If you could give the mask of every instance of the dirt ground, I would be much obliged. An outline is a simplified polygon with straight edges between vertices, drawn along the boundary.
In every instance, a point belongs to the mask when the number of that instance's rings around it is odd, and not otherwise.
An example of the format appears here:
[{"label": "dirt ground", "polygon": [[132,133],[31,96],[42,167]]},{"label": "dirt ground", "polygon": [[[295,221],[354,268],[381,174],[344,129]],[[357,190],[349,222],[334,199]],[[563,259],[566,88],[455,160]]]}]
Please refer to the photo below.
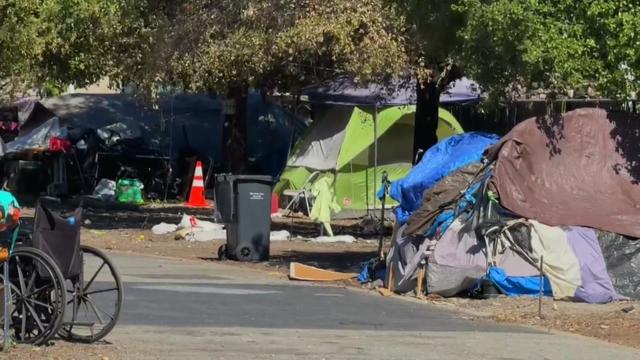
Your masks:
[{"label": "dirt ground", "polygon": [[539,316],[539,301],[535,298],[513,298],[501,297],[496,299],[482,300],[455,298],[443,299],[433,298],[426,300],[446,307],[461,310],[469,314],[469,318],[490,318],[498,322],[513,323],[537,327],[542,329],[568,332],[596,338],[610,342],[640,349],[640,301],[628,301],[605,304],[588,304],[563,301],[554,301],[548,298],[542,300],[542,320]]},{"label": "dirt ground", "polygon": [[[543,320],[538,318],[538,300],[527,298],[510,298],[502,297],[490,300],[479,300],[459,298],[442,299],[432,297],[428,301],[468,312],[470,317],[490,318],[500,322],[515,323],[574,333],[597,338],[619,344],[640,348],[640,302],[618,302],[604,305],[584,304],[544,299],[542,309]],[[274,242],[271,246],[271,260],[265,263],[238,263],[237,266],[256,268],[284,277],[288,274],[288,263],[295,261],[337,271],[359,272],[360,264],[376,256],[377,244],[375,240],[361,240],[355,243],[317,243],[301,240],[294,241]],[[142,229],[100,230],[84,229],[83,242],[106,249],[210,261],[217,261],[217,249],[224,242],[220,241],[198,243],[175,240],[173,235],[153,235],[151,231]],[[294,227],[301,228],[315,226],[297,221]],[[282,222],[275,224],[274,228],[283,229]],[[345,229],[359,225],[344,223]],[[351,282],[352,286],[360,286],[355,282]]]},{"label": "dirt ground", "polygon": [[13,360],[31,360],[36,359],[59,360],[103,360],[118,359],[122,358],[123,347],[100,343],[91,345],[71,343],[61,341],[57,341],[49,346],[43,346],[37,347],[26,345],[19,345],[11,349],[7,355],[0,353],[0,358],[5,358]]},{"label": "dirt ground", "polygon": [[[542,303],[542,320],[538,315],[538,300],[530,298],[513,298],[501,297],[489,300],[476,300],[461,298],[444,298],[429,296],[426,301],[448,308],[462,311],[470,318],[489,318],[499,322],[522,324],[550,330],[570,332],[640,349],[640,302],[618,302],[604,305],[584,304],[544,299]],[[183,240],[175,240],[175,235],[154,235],[150,230],[151,226],[160,222],[179,223],[180,210],[163,208],[129,212],[97,211],[85,211],[85,223],[82,234],[82,242],[102,249],[181,258],[204,261],[217,261],[217,249],[224,241],[202,242],[190,242]],[[358,272],[361,263],[376,256],[377,242],[372,237],[371,228],[356,222],[344,221],[333,226],[337,234],[349,233],[361,239],[355,243],[318,243],[301,240],[271,242],[271,259],[264,263],[236,263],[240,266],[263,270],[275,276],[287,277],[289,263],[294,261],[337,271]],[[62,355],[66,359],[79,345],[58,342],[56,346],[45,348],[18,347],[12,354],[12,358],[31,358],[37,353],[50,360]],[[317,236],[317,225],[303,221],[287,219],[274,220],[273,230],[288,230],[295,236]],[[108,357],[112,349],[108,347],[94,347],[95,358]],[[211,219],[206,212],[198,214],[200,219]],[[26,211],[27,223],[31,213]],[[354,281],[350,285],[361,286]]]},{"label": "dirt ground", "polygon": [[[179,223],[184,213],[195,216],[201,220],[214,220],[211,210],[187,209],[175,206],[164,207],[150,206],[141,211],[114,211],[86,209],[83,215],[82,243],[108,250],[121,251],[208,261],[218,261],[217,256],[218,249],[225,241],[195,242],[175,239],[175,234],[156,235],[151,232],[151,227],[161,222],[173,224]],[[321,235],[319,225],[304,219],[303,218],[275,218],[272,222],[272,230],[288,230],[295,240],[289,241],[273,241],[270,246],[270,261],[263,263],[245,263],[237,265],[276,271],[286,275],[289,263],[294,261],[339,271],[359,271],[360,264],[376,256],[377,247],[376,232],[376,225],[370,222],[353,220],[340,220],[333,223],[332,228],[336,234],[352,236],[359,240],[354,243],[319,243],[303,240]],[[33,209],[28,208],[23,211],[24,226],[29,227],[33,216]],[[391,228],[387,227],[386,242],[390,239]]]}]

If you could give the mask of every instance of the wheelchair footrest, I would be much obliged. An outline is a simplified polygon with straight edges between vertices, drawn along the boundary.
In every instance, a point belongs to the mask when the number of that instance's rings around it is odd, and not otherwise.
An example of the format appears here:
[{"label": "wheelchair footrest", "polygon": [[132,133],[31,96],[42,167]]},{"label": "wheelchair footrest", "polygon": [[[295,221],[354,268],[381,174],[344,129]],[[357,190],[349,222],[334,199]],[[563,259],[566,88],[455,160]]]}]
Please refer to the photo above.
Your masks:
[{"label": "wheelchair footrest", "polygon": [[75,322],[73,323],[69,322],[65,322],[64,321],[63,326],[68,326],[79,327],[77,326],[86,327],[93,327],[95,324],[95,322],[90,322],[92,323],[86,322]]}]

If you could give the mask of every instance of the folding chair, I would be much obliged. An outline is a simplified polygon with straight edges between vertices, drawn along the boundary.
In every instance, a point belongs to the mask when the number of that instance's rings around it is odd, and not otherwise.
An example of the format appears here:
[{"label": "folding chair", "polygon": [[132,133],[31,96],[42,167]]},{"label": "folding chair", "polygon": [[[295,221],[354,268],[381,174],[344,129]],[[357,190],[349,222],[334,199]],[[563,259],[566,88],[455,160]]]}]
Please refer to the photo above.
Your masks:
[{"label": "folding chair", "polygon": [[304,198],[306,209],[308,216],[311,212],[313,204],[314,197],[311,191],[311,187],[320,174],[320,172],[316,171],[310,174],[310,175],[300,189],[296,190],[287,190],[283,191],[282,195],[288,197],[292,197],[292,200],[288,204],[284,210],[285,214],[291,214],[293,205],[295,204],[303,198]]}]

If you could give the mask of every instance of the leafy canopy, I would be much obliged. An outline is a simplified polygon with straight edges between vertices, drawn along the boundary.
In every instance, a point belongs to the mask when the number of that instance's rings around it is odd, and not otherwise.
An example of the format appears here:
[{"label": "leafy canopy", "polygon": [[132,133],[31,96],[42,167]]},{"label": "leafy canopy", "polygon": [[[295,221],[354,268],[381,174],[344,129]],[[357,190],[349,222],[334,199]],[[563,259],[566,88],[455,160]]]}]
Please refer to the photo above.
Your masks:
[{"label": "leafy canopy", "polygon": [[[477,0],[461,0],[454,10],[466,13],[467,23],[459,33],[461,46],[456,58],[472,76],[496,95],[518,96],[524,91],[541,88],[557,94],[576,95],[587,93],[592,89],[605,96],[626,97],[638,90],[638,80],[635,75],[640,69],[640,3],[636,1],[626,1],[531,0],[524,1],[510,0],[483,1]],[[504,90],[517,84],[519,91],[505,94]]]},{"label": "leafy canopy", "polygon": [[561,94],[600,92],[603,96],[627,97],[638,91],[640,64],[640,0],[362,0],[53,0],[0,0],[0,95],[13,93],[44,84],[60,88],[68,84],[87,85],[106,75],[120,84],[134,84],[147,91],[157,89],[160,84],[221,93],[232,87],[247,86],[285,91],[343,74],[351,75],[362,80],[379,80],[402,73],[410,66],[421,65],[434,68],[447,63],[458,64],[496,98],[515,97],[538,88]]},{"label": "leafy canopy", "polygon": [[408,19],[412,28],[412,45],[417,45],[416,53],[424,54],[428,64],[455,63],[463,67],[466,73],[477,81],[494,96],[500,98],[520,96],[529,91],[539,89],[562,95],[578,95],[598,91],[602,96],[627,97],[638,91],[640,66],[640,1],[633,0],[425,0],[390,0]]},{"label": "leafy canopy", "polygon": [[348,74],[364,80],[382,78],[402,73],[407,63],[404,34],[400,31],[403,20],[380,0],[355,1],[347,0],[192,0],[183,2],[163,1],[149,1],[141,7],[128,9],[132,18],[125,31],[133,36],[127,46],[131,50],[120,54],[118,61],[122,66],[116,70],[116,77],[128,82],[139,84],[146,88],[161,83],[183,88],[223,93],[232,87],[246,86],[287,91],[341,74]]},{"label": "leafy canopy", "polygon": [[18,2],[7,0],[0,0],[0,94],[5,94],[22,91],[21,84],[32,82],[37,64],[45,42],[41,25],[38,20],[39,6],[39,0],[27,0]]},{"label": "leafy canopy", "polygon": [[121,9],[126,0],[0,0],[0,96],[17,95],[32,88],[46,85],[52,88],[62,88],[70,84],[82,86],[95,82],[113,67],[111,46],[120,35]]}]

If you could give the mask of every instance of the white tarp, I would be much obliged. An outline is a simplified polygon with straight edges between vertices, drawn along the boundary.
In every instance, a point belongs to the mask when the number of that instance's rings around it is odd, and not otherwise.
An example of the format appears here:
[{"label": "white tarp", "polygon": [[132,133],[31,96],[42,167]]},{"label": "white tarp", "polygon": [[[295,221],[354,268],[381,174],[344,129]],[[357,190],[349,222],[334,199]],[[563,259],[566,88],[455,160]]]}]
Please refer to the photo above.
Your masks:
[{"label": "white tarp", "polygon": [[63,130],[57,117],[55,117],[48,120],[43,124],[25,134],[20,135],[10,142],[6,144],[6,153],[14,153],[26,150],[44,149],[48,149],[49,145],[49,139],[52,137],[64,137]]},{"label": "white tarp", "polygon": [[[567,239],[565,232],[562,228],[549,226],[538,222],[534,220],[528,220],[524,223],[529,226],[531,235],[528,243],[524,245],[509,239],[504,239],[512,248],[528,259],[530,263],[539,264],[542,257],[543,259],[543,271],[551,284],[554,298],[558,299],[573,298],[582,283],[580,264]],[[514,220],[508,224],[509,227],[522,222],[525,220]]]},{"label": "white tarp", "polygon": [[125,123],[123,122],[119,122],[106,126],[97,130],[98,135],[104,140],[107,145],[112,145],[116,143],[121,140],[130,139],[128,140],[135,139],[142,137],[139,125],[132,122]]}]

